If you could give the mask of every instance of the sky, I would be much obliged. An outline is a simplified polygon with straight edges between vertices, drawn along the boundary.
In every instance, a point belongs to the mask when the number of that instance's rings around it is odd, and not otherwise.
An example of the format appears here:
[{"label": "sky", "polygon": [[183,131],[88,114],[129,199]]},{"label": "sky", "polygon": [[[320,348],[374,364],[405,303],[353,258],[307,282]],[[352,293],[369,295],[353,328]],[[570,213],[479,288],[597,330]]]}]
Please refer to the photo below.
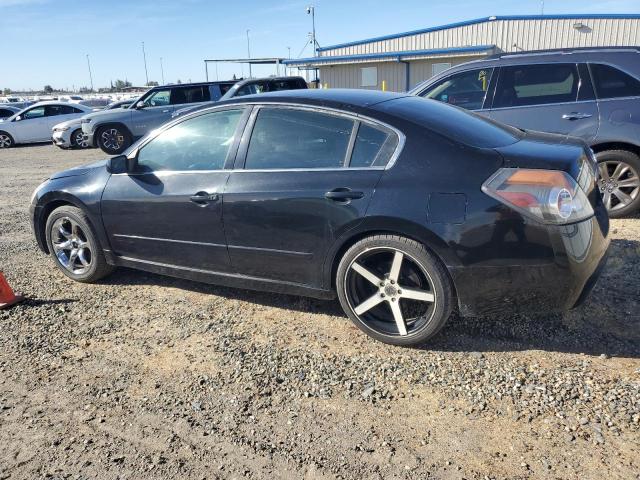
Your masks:
[{"label": "sky", "polygon": [[[323,46],[493,15],[514,15],[541,14],[541,0],[459,0],[377,0],[359,1],[331,0],[283,1],[251,0],[109,0],[0,0],[0,47],[3,59],[0,69],[0,88],[41,90],[47,83],[55,88],[72,89],[90,85],[87,58],[89,54],[95,88],[106,86],[117,79],[127,79],[135,85],[146,84],[142,47],[144,41],[149,80],[162,81],[160,57],[164,68],[164,83],[205,80],[204,58],[243,58],[247,56],[246,30],[249,29],[251,57],[289,57],[300,58],[314,55],[307,38],[311,28],[311,17],[305,13],[308,4],[315,5],[317,41]],[[544,14],[579,13],[640,13],[640,0],[545,0]],[[221,64],[218,69],[218,79],[247,76],[247,66]],[[252,67],[254,76],[275,74],[275,66]],[[210,79],[216,79],[215,66],[210,66]]]}]

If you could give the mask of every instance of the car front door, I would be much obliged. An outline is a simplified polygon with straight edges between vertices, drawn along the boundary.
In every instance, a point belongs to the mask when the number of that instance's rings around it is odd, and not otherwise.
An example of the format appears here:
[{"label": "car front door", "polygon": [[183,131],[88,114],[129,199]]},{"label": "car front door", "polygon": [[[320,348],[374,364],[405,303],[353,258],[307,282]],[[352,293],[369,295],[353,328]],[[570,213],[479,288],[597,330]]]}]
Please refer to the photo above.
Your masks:
[{"label": "car front door", "polygon": [[498,81],[489,116],[493,119],[520,128],[580,137],[588,141],[594,138],[598,130],[598,109],[589,77],[584,66],[573,63],[548,63],[546,64],[505,66],[500,68]]},{"label": "car front door", "polygon": [[102,199],[103,222],[113,251],[116,255],[139,264],[159,264],[176,269],[196,269],[200,271],[223,272],[228,270],[229,262],[222,222],[223,189],[227,181],[241,132],[247,117],[244,108],[236,107],[204,113],[184,120],[171,126],[140,147],[137,153],[137,166],[133,172],[112,175],[105,188]]},{"label": "car front door", "polygon": [[43,132],[47,132],[48,121],[45,116],[46,114],[46,108],[43,104],[39,106],[35,106],[27,110],[18,117],[21,119],[14,119],[15,124],[15,131],[14,140],[18,143],[25,143],[43,141]]},{"label": "car front door", "polygon": [[131,132],[135,138],[140,137],[170,120],[175,107],[171,103],[172,89],[168,89],[158,90],[154,91],[136,103],[135,108],[131,109]]},{"label": "car front door", "polygon": [[236,168],[232,173],[225,190],[224,221],[229,253],[234,271],[249,276],[321,288],[322,266],[328,249],[341,234],[353,227],[364,217],[375,187],[388,161],[397,148],[398,133],[384,127],[362,123],[348,117],[325,111],[291,107],[264,106],[255,108],[242,140]]}]

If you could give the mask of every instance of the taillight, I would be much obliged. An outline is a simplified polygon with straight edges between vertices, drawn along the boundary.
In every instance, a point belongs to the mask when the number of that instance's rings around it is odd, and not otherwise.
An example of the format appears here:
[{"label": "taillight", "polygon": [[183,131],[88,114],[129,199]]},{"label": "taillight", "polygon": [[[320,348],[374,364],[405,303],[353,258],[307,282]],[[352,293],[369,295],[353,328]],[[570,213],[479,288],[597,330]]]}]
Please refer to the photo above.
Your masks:
[{"label": "taillight", "polygon": [[593,210],[584,191],[568,173],[562,171],[554,170],[502,168],[482,185],[483,192],[525,215],[543,223],[559,225],[576,222],[588,218],[594,214]]}]

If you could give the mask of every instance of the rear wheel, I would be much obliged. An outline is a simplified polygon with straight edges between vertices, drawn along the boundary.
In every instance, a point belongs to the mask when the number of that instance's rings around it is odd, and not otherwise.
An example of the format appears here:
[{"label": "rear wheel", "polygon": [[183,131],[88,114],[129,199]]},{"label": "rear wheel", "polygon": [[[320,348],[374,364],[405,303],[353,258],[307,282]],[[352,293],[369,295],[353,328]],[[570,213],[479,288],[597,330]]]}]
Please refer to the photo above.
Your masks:
[{"label": "rear wheel", "polygon": [[88,148],[89,144],[88,145],[88,140],[84,133],[83,133],[82,129],[77,129],[71,133],[70,140],[71,146],[77,148]]},{"label": "rear wheel", "polygon": [[46,238],[48,246],[57,267],[66,275],[76,281],[89,283],[97,281],[113,271],[113,266],[107,264],[103,251],[97,240],[89,219],[81,209],[71,206],[63,206],[54,210],[47,219],[46,226]]},{"label": "rear wheel", "polygon": [[108,126],[102,127],[97,131],[97,144],[106,153],[115,155],[121,153],[132,144],[131,137],[127,131],[122,127],[118,125],[112,125]]},{"label": "rear wheel", "polygon": [[14,141],[12,137],[8,133],[0,131],[0,148],[8,148],[13,147],[14,143]]},{"label": "rear wheel", "polygon": [[354,324],[373,338],[386,343],[398,345],[413,345],[422,343],[437,334],[447,321],[453,310],[453,289],[447,273],[438,259],[419,243],[403,237],[390,235],[377,235],[363,239],[351,247],[342,258],[337,270],[336,287],[341,305]]},{"label": "rear wheel", "polygon": [[625,216],[635,212],[640,208],[640,158],[635,153],[623,150],[609,150],[597,153],[596,158],[598,162],[600,175],[599,184],[600,191],[603,197],[603,201],[611,218],[617,218]]}]

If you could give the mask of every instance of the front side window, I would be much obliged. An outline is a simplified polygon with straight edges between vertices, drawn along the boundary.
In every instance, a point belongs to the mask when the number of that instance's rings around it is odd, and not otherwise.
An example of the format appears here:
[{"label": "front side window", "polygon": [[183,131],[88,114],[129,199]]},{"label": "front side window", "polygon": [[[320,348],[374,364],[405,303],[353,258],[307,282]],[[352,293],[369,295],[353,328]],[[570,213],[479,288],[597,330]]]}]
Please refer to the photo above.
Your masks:
[{"label": "front side window", "polygon": [[640,96],[640,80],[639,80],[616,68],[608,65],[598,64],[591,64],[590,66],[598,98],[602,99],[631,97]]},{"label": "front side window", "polygon": [[483,68],[455,74],[442,80],[426,90],[420,95],[426,98],[432,99],[471,110],[481,109],[485,99],[493,70],[492,68]]},{"label": "front side window", "polygon": [[339,168],[343,167],[354,122],[344,117],[312,111],[283,108],[262,108],[259,112],[252,133],[245,164],[245,169],[285,169],[298,168],[305,169],[328,168]]},{"label": "front side window", "polygon": [[174,88],[171,94],[171,104],[175,105],[180,104],[198,103],[203,102],[210,101],[211,97],[208,86],[197,86],[193,87],[182,87]]},{"label": "front side window", "polygon": [[223,169],[231,146],[234,140],[237,127],[243,112],[242,110],[225,110],[202,115],[186,120],[167,129],[141,148],[138,154],[138,167],[140,171],[183,171],[216,170]]},{"label": "front side window", "polygon": [[363,123],[359,126],[349,166],[352,167],[385,167],[398,146],[398,139],[397,135],[389,131]]},{"label": "front side window", "polygon": [[170,100],[171,90],[159,90],[152,93],[145,99],[144,99],[143,103],[145,107],[149,107],[166,106],[170,104]]},{"label": "front side window", "polygon": [[22,114],[23,119],[29,119],[40,118],[45,116],[45,107],[43,106],[38,106],[40,107],[35,107],[27,111]]},{"label": "front side window", "polygon": [[495,96],[493,107],[498,108],[549,104],[575,102],[577,97],[579,82],[578,72],[575,64],[540,64],[542,65],[510,66],[502,68]]}]

